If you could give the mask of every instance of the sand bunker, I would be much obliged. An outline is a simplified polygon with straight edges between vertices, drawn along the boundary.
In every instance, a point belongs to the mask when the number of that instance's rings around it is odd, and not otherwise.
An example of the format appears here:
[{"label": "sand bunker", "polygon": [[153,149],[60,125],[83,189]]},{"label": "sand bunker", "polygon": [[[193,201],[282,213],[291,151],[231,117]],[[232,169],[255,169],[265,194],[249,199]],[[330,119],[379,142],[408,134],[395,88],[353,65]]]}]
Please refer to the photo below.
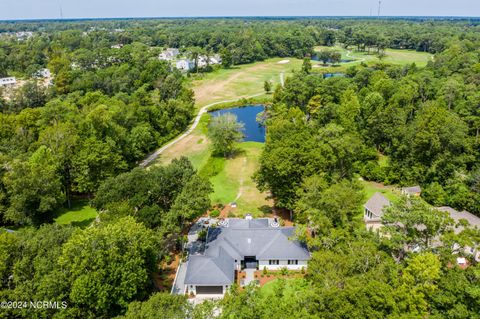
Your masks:
[{"label": "sand bunker", "polygon": [[281,61],[280,61],[276,64],[285,64],[290,62],[290,60],[283,60]]}]

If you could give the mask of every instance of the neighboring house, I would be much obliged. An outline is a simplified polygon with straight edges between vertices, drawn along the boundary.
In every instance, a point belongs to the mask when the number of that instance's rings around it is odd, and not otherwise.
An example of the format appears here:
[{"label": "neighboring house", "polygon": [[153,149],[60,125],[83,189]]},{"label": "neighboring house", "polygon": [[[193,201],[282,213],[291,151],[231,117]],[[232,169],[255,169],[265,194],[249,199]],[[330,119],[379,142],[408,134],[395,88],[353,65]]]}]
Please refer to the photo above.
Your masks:
[{"label": "neighboring house", "polygon": [[[221,60],[222,61],[219,55],[215,55],[211,57],[208,57],[203,55],[198,57],[198,64],[199,68],[202,68],[207,66],[207,64],[210,65],[214,65],[221,64]],[[208,64],[207,62],[208,60]]]},{"label": "neighboring house", "polygon": [[49,69],[45,68],[38,70],[35,74],[36,77],[49,78],[51,77],[51,73]]},{"label": "neighboring house", "polygon": [[[457,224],[462,220],[466,221],[471,227],[475,228],[480,229],[480,217],[476,216],[465,210],[460,212],[452,208],[447,206],[437,207],[437,210],[449,213],[450,217],[454,220],[455,224]],[[470,247],[468,246],[463,249],[465,254],[473,255],[475,260],[480,263],[480,243],[477,243],[476,247]],[[456,225],[454,232],[457,234],[464,230],[464,227],[461,225]],[[458,250],[458,246],[453,248]]]},{"label": "neighboring house", "polygon": [[[375,231],[383,227],[382,220],[386,208],[391,205],[391,202],[380,193],[377,192],[370,198],[364,206],[364,219],[367,229]],[[452,208],[447,206],[443,207],[437,207],[436,209],[440,211],[447,212],[454,221],[457,224],[462,220],[466,221],[471,227],[480,229],[480,218],[466,211],[459,212]],[[463,252],[469,255],[473,255],[476,261],[480,263],[480,242],[474,247],[465,247]],[[456,225],[454,232],[458,234],[465,228],[462,225]],[[461,247],[457,245],[452,248],[457,251]],[[415,247],[411,251],[418,251]],[[441,244],[439,240],[437,244]]]},{"label": "neighboring house", "polygon": [[382,227],[382,217],[384,213],[384,209],[391,204],[389,200],[379,192],[376,192],[367,202],[364,206],[364,221],[368,230],[377,230]]},{"label": "neighboring house", "polygon": [[207,236],[205,250],[202,255],[193,255],[188,258],[187,267],[184,283],[185,287],[185,293],[196,295],[220,296],[225,294],[230,287],[235,281],[235,272],[246,268],[251,269],[261,269],[278,270],[284,268],[295,270],[300,270],[307,267],[307,263],[310,258],[310,254],[304,245],[290,238],[295,234],[295,227],[281,227],[272,219],[264,218],[262,219],[227,219],[223,221],[215,228],[209,228]]},{"label": "neighboring house", "polygon": [[421,194],[421,187],[419,186],[411,186],[413,187],[408,187],[402,188],[401,192],[403,195],[410,196],[420,196]]},{"label": "neighboring house", "polygon": [[176,68],[183,71],[188,71],[193,69],[195,65],[194,61],[187,59],[181,59],[176,62]]},{"label": "neighboring house", "polygon": [[168,48],[165,50],[161,52],[158,58],[161,60],[164,60],[169,61],[173,60],[180,54],[179,49],[173,48]]},{"label": "neighboring house", "polygon": [[16,78],[14,77],[8,77],[4,78],[0,78],[0,87],[5,87],[14,86],[16,83]]}]

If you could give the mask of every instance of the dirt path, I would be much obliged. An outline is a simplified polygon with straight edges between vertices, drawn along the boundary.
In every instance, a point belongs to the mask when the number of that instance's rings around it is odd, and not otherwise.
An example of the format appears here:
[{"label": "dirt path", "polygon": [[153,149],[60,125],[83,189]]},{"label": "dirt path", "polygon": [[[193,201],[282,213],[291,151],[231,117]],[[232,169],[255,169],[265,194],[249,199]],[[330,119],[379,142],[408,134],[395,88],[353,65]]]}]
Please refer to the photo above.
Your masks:
[{"label": "dirt path", "polygon": [[241,171],[239,183],[240,184],[238,192],[236,197],[234,201],[236,202],[242,195],[243,194],[244,180],[244,173],[246,168],[247,162],[247,158],[245,157],[243,161],[242,169]]},{"label": "dirt path", "polygon": [[[191,126],[184,133],[180,135],[151,154],[144,160],[138,165],[141,167],[145,167],[152,163],[155,159],[167,149],[174,145],[185,138],[191,134],[193,130],[197,127],[200,121],[202,115],[207,112],[209,108],[215,105],[237,101],[239,98],[227,100],[212,103],[205,106],[200,109]],[[251,98],[259,96],[265,94],[263,92],[245,97],[246,99]]]}]

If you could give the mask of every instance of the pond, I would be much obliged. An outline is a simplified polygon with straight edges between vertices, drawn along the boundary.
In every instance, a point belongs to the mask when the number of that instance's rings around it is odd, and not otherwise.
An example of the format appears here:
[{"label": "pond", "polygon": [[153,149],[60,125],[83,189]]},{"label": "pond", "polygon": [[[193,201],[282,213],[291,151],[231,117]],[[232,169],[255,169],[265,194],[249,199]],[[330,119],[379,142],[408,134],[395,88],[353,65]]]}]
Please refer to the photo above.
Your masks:
[{"label": "pond", "polygon": [[325,73],[323,76],[325,79],[335,77],[345,77],[345,73],[341,73],[340,72],[336,73]]},{"label": "pond", "polygon": [[213,117],[229,113],[236,115],[238,121],[244,123],[244,134],[245,136],[244,141],[265,142],[265,127],[258,122],[257,121],[257,115],[265,110],[263,105],[249,105],[249,106],[219,110],[210,112]]}]

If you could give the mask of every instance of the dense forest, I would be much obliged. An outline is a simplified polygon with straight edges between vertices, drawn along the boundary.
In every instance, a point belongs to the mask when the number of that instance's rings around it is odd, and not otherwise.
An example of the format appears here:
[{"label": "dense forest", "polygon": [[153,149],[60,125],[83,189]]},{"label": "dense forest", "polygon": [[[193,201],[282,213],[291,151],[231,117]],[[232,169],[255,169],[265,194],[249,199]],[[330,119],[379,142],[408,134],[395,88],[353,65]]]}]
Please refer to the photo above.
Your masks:
[{"label": "dense forest", "polygon": [[[467,20],[377,19],[209,19],[0,22],[0,77],[15,76],[26,82],[22,87],[0,101],[0,225],[13,231],[0,230],[0,300],[67,301],[66,309],[0,309],[0,318],[270,318],[480,318],[480,264],[461,269],[453,264],[453,243],[474,246],[480,242],[480,231],[468,228],[458,235],[452,231],[453,222],[443,214],[431,219],[430,206],[422,201],[394,203],[387,215],[393,226],[386,227],[387,237],[366,231],[360,221],[359,208],[366,200],[358,179],[401,185],[421,184],[425,201],[434,206],[447,205],[480,215],[480,22]],[[220,53],[225,68],[275,57],[305,58],[304,67],[275,89],[266,111],[267,137],[259,168],[254,178],[260,189],[269,192],[278,208],[291,211],[298,226],[297,237],[307,243],[313,256],[304,279],[278,282],[267,296],[257,287],[231,291],[224,300],[192,306],[184,297],[158,292],[153,279],[170,252],[182,248],[185,231],[190,223],[210,209],[211,184],[183,157],[166,166],[136,167],[146,154],[184,131],[195,115],[195,98],[188,79],[196,75],[182,73],[156,57],[166,47],[180,48],[183,52]],[[315,46],[335,46],[376,53],[388,48],[425,51],[436,55],[423,69],[413,64],[401,66],[384,63],[361,64],[348,68],[344,77],[324,78],[309,65]],[[56,211],[79,198],[87,198],[100,213],[90,227],[52,223]],[[35,72],[48,67],[53,74],[52,86],[44,86],[34,79]],[[428,240],[441,235],[444,245],[434,247]],[[411,246],[423,247],[420,254],[405,250]],[[425,229],[416,229],[418,223],[426,225]]]}]

